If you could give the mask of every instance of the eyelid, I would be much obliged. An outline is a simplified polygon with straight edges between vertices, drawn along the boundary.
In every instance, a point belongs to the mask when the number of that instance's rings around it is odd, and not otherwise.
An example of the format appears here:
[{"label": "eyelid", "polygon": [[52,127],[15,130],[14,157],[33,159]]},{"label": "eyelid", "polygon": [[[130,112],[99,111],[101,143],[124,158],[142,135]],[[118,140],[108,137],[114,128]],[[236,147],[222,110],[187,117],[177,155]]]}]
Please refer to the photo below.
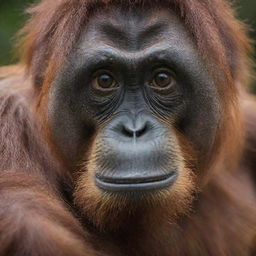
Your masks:
[{"label": "eyelid", "polygon": [[165,65],[163,66],[162,64],[161,66],[159,65],[155,67],[154,68],[154,69],[152,73],[153,74],[155,74],[161,72],[165,72],[170,73],[174,75],[176,75],[174,69],[169,67]]},{"label": "eyelid", "polygon": [[113,73],[113,72],[106,68],[101,68],[99,69],[98,69],[92,73],[92,77],[93,79],[100,75],[105,74],[107,74],[111,75],[116,81],[115,76]]}]

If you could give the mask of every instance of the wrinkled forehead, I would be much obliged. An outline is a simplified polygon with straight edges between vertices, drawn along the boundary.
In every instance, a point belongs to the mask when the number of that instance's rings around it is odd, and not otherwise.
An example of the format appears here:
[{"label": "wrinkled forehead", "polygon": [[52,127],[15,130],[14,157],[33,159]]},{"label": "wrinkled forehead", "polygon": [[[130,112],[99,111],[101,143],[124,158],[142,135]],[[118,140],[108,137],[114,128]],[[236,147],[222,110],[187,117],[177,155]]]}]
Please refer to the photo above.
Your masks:
[{"label": "wrinkled forehead", "polygon": [[149,9],[135,8],[127,10],[123,8],[111,6],[111,7],[95,12],[89,20],[81,36],[80,47],[89,48],[94,48],[100,45],[105,45],[126,51],[136,51],[145,49],[154,45],[167,43],[177,48],[193,48],[193,43],[182,22],[172,10],[164,8],[159,9],[147,8]]}]

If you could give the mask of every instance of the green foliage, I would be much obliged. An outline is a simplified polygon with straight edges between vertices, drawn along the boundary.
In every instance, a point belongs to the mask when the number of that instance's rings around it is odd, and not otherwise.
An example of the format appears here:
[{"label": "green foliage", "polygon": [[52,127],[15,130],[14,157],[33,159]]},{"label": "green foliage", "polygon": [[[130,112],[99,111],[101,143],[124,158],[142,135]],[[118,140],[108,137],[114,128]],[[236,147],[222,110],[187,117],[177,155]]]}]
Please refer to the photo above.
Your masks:
[{"label": "green foliage", "polygon": [[[25,20],[26,16],[24,12],[24,8],[28,6],[36,0],[0,0],[0,65],[7,65],[15,62],[15,59],[12,57],[13,55],[12,47],[15,41],[15,35],[17,30],[21,28]],[[238,11],[240,18],[247,23],[250,27],[250,36],[256,41],[256,0],[238,0],[234,3]],[[256,83],[255,81],[254,90],[256,93]]]},{"label": "green foliage", "polygon": [[25,20],[26,16],[24,10],[28,6],[34,1],[32,0],[0,0],[0,65],[6,65],[14,62],[13,55],[13,45],[15,41],[15,37],[16,33],[22,26]]},{"label": "green foliage", "polygon": [[[255,48],[254,60],[256,60],[256,1],[254,0],[241,0],[235,5],[239,7],[237,9],[241,19],[247,24],[249,25],[249,33],[251,37],[254,41],[254,50]],[[253,92],[256,94],[256,80],[254,80],[252,87]],[[254,68],[255,72],[253,73],[256,73],[256,67]]]}]

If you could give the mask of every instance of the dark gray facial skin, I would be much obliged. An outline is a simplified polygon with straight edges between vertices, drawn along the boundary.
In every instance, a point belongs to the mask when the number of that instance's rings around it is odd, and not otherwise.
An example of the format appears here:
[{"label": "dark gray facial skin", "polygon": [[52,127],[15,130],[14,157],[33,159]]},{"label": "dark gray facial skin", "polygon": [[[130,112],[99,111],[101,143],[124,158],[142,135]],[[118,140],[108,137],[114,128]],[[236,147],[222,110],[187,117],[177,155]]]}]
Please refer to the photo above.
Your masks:
[{"label": "dark gray facial skin", "polygon": [[[179,173],[181,154],[179,143],[173,131],[177,130],[187,138],[202,158],[211,150],[215,137],[220,115],[219,99],[216,88],[202,61],[199,56],[189,35],[180,20],[171,11],[163,10],[124,10],[113,7],[93,15],[86,27],[75,49],[53,82],[50,93],[49,102],[49,125],[57,145],[68,161],[76,164],[83,156],[90,137],[100,128],[100,133],[97,137],[100,144],[97,157],[97,164],[98,168],[95,172],[95,181],[97,186],[104,190],[111,191],[124,191],[160,189],[171,185]],[[116,89],[108,93],[95,90],[93,86],[96,74],[100,70],[109,71],[118,85]],[[171,89],[160,92],[151,87],[156,70],[166,70],[170,71],[175,82]],[[168,120],[163,123],[160,119]]]}]

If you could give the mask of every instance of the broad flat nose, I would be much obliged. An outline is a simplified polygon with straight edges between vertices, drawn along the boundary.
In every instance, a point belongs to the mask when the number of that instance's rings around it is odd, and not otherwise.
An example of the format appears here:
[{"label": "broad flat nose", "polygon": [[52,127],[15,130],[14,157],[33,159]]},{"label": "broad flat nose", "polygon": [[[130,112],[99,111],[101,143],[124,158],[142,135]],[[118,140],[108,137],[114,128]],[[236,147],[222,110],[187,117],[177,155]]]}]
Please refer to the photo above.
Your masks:
[{"label": "broad flat nose", "polygon": [[150,119],[150,117],[144,116],[140,116],[134,117],[126,116],[121,118],[112,124],[113,129],[121,140],[123,139],[127,140],[134,139],[140,139],[145,138],[151,134],[153,125],[153,120]]},{"label": "broad flat nose", "polygon": [[140,118],[133,121],[128,119],[122,122],[120,126],[120,133],[122,136],[136,138],[142,137],[144,135],[148,132],[149,132],[149,124],[147,120]]}]

